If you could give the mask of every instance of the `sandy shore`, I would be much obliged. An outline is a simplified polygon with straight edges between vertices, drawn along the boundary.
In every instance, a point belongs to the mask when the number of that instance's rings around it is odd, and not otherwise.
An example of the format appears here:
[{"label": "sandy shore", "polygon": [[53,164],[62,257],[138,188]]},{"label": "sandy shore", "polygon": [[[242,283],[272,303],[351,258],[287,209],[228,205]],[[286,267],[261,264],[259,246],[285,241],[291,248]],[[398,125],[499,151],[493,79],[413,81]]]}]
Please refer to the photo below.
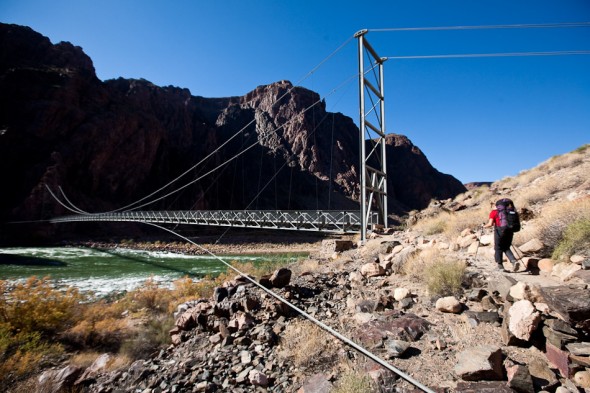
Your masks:
[{"label": "sandy shore", "polygon": [[175,239],[157,240],[122,240],[69,242],[68,245],[104,249],[124,248],[151,251],[171,252],[194,255],[205,255],[211,253],[218,255],[246,255],[269,254],[287,254],[291,253],[302,254],[308,254],[319,249],[323,240],[329,238],[325,236],[295,233],[291,235],[284,233],[270,234],[266,231],[259,234],[251,234],[226,236],[221,238],[214,236],[187,237],[195,244],[184,241],[179,241]]}]

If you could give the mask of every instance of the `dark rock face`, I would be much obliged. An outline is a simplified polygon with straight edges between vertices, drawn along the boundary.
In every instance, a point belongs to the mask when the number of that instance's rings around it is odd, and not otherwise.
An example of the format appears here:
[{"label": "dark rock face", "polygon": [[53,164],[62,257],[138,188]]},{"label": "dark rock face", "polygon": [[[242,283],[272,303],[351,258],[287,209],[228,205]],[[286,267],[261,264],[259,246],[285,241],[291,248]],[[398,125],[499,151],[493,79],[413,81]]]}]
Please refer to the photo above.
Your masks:
[{"label": "dark rock face", "polygon": [[[211,154],[204,163],[158,195],[162,195],[210,171],[240,152],[238,157],[219,170],[143,209],[356,209],[358,196],[358,129],[351,119],[339,113],[328,113],[318,94],[285,81],[259,87],[242,97],[208,98],[193,96],[189,90],[170,86],[158,87],[145,80],[116,79],[102,82],[96,77],[91,59],[80,48],[64,42],[54,45],[45,37],[25,27],[0,23],[0,177],[4,185],[0,204],[0,222],[43,219],[69,212],[54,201],[44,185],[56,190],[61,186],[64,192],[80,209],[95,212],[122,207],[158,189]],[[402,135],[389,135],[387,140],[389,184],[391,210],[400,214],[407,210],[425,207],[432,198],[448,198],[466,190],[458,180],[435,170],[419,149]],[[57,228],[37,226],[41,237],[48,237]],[[19,229],[1,232],[18,236]]]}]

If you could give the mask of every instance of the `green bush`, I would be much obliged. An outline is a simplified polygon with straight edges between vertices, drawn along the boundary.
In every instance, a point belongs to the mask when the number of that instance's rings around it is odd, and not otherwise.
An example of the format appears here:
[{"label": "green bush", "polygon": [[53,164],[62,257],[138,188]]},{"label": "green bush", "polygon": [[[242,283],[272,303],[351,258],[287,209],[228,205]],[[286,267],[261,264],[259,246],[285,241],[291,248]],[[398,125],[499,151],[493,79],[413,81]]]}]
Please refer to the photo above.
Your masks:
[{"label": "green bush", "polygon": [[569,224],[565,229],[560,240],[553,251],[552,258],[557,260],[562,259],[567,259],[572,255],[579,252],[587,252],[590,248],[590,219],[580,219]]}]

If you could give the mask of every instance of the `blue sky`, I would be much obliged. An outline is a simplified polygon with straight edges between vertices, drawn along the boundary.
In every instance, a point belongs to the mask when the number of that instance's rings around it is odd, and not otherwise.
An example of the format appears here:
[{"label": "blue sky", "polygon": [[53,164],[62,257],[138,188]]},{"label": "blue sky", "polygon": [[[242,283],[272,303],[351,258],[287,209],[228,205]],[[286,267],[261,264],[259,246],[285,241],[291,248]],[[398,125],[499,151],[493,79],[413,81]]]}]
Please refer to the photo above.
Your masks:
[{"label": "blue sky", "polygon": [[[92,59],[99,79],[144,78],[160,86],[173,85],[189,89],[194,96],[215,97],[243,95],[258,86],[285,79],[313,90],[326,97],[327,110],[349,115],[358,124],[358,82],[350,77],[357,73],[357,41],[351,38],[358,30],[409,27],[455,26],[590,22],[590,0],[456,1],[363,1],[179,0],[175,1],[73,0],[30,1],[26,0],[1,0],[0,21],[28,26],[50,38],[52,42],[67,41],[82,47]],[[439,171],[453,175],[463,182],[498,180],[535,166],[552,156],[568,152],[590,141],[590,55],[564,56],[469,58],[465,59],[389,60],[384,64],[387,132],[407,135]],[[389,32],[371,31],[365,37],[381,56],[582,50],[590,50],[590,27],[575,28]],[[345,45],[310,75],[312,70],[344,43]]]}]

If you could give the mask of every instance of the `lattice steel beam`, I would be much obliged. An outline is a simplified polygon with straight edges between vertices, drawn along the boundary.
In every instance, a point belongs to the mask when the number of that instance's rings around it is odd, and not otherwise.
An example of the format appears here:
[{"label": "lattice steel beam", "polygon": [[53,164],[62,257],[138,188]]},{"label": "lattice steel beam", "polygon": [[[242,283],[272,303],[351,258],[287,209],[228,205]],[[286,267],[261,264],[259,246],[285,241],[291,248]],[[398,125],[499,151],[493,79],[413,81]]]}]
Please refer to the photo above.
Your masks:
[{"label": "lattice steel beam", "polygon": [[[361,220],[359,211],[275,211],[263,210],[259,211],[245,210],[235,210],[222,211],[137,211],[110,213],[103,213],[83,215],[72,215],[55,218],[50,221],[54,223],[89,221],[95,222],[100,221],[129,222],[146,222],[164,224],[176,224],[222,226],[290,230],[302,230],[335,233],[355,233],[361,231]],[[376,213],[369,216],[369,223],[376,223],[378,219]]]}]

